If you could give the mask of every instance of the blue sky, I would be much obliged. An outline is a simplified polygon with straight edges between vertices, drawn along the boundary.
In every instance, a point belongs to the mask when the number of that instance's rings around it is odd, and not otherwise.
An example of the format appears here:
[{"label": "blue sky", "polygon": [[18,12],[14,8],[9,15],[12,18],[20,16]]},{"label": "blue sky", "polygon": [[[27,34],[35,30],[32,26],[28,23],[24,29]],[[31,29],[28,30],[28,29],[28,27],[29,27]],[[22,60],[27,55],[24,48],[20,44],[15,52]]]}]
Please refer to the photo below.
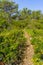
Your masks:
[{"label": "blue sky", "polygon": [[41,10],[43,13],[43,0],[12,0],[14,1],[19,5],[19,9],[27,8],[33,10]]}]

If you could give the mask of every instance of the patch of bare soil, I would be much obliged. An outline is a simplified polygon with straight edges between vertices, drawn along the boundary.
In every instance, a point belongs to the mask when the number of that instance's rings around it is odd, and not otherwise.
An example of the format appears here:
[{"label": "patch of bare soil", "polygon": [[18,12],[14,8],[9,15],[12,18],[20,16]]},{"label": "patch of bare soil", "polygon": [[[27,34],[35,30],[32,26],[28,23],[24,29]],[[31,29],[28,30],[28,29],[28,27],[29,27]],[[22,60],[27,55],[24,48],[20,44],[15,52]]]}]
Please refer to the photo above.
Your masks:
[{"label": "patch of bare soil", "polygon": [[34,50],[32,45],[30,41],[30,35],[28,35],[28,34],[24,29],[24,35],[27,40],[26,44],[27,46],[25,53],[25,56],[22,63],[19,65],[33,65],[32,59],[34,54]]}]

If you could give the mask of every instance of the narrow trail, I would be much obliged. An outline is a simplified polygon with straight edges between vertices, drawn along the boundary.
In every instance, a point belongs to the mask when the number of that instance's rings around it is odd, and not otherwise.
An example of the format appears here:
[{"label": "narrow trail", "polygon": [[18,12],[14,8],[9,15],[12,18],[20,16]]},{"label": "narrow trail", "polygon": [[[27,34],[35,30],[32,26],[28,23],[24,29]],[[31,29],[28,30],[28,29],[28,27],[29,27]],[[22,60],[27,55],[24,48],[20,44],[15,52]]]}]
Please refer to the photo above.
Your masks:
[{"label": "narrow trail", "polygon": [[28,35],[28,34],[24,29],[24,35],[27,40],[27,45],[26,43],[27,47],[25,52],[25,56],[21,65],[33,65],[32,59],[34,54],[34,50],[32,45],[30,41],[30,35]]}]

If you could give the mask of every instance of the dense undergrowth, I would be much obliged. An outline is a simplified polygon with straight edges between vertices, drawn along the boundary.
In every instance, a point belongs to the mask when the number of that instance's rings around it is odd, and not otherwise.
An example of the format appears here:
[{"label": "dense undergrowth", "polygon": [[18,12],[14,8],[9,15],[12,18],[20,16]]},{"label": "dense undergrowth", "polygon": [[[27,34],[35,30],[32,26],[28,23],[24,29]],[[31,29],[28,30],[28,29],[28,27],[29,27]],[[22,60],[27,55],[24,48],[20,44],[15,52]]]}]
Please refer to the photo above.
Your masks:
[{"label": "dense undergrowth", "polygon": [[0,60],[4,62],[6,64],[14,64],[12,63],[17,64],[19,64],[21,62],[23,55],[23,50],[25,50],[26,40],[24,36],[24,34],[22,30],[23,29],[16,28],[16,27],[15,23],[13,27],[13,25],[8,23],[9,22],[3,21],[5,22],[1,22],[0,25]]},{"label": "dense undergrowth", "polygon": [[7,20],[3,20],[3,22],[1,19],[0,26],[0,59],[4,62],[6,63],[4,64],[10,64],[8,63],[12,64],[16,64],[17,65],[18,64],[19,65],[20,62],[22,62],[23,56],[23,52],[26,48],[25,49],[26,45],[25,47],[26,43],[26,38],[25,40],[23,29],[27,29],[25,30],[30,34],[32,38],[31,41],[34,48],[34,52],[35,52],[33,59],[34,65],[43,65],[43,25],[42,27],[43,23],[42,25],[43,21],[43,20],[37,20],[33,19],[35,20],[32,20],[28,19],[30,20],[26,19],[24,20],[12,20],[12,22],[11,23],[6,21]]},{"label": "dense undergrowth", "polygon": [[[26,30],[31,35],[32,38],[31,38],[31,42],[34,48],[34,52],[36,53],[34,54],[33,61],[34,62],[34,65],[43,65],[43,25],[41,21],[41,19],[39,23],[38,21],[36,22],[36,21],[34,21],[32,22],[33,24],[30,24],[30,25],[32,28],[29,27]],[[35,24],[34,24],[35,23]]]}]

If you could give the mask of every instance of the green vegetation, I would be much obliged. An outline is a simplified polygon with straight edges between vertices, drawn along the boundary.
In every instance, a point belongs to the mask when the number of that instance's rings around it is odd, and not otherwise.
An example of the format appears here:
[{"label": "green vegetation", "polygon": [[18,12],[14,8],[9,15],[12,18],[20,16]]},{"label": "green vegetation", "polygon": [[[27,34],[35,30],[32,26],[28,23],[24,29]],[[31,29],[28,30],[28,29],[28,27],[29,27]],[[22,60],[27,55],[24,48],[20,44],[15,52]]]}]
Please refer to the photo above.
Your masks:
[{"label": "green vegetation", "polygon": [[[34,24],[34,26],[32,26],[32,29],[29,28],[25,30],[31,35],[32,38],[31,41],[34,48],[34,52],[36,53],[34,54],[33,61],[34,62],[34,65],[43,65],[43,26],[42,27],[41,20],[40,20],[39,24],[40,24],[40,26],[39,25],[37,25],[38,22],[36,24]],[[36,27],[36,26],[39,26],[39,27]],[[34,21],[35,22],[35,21]],[[31,24],[30,25],[31,25]],[[36,26],[35,25],[36,25]],[[39,28],[40,27],[40,28]]]},{"label": "green vegetation", "polygon": [[31,36],[32,37],[31,42],[34,48],[34,52],[35,52],[33,59],[34,65],[43,65],[43,13],[42,15],[41,11],[33,11],[29,10],[26,8],[22,9],[24,10],[18,11],[18,5],[16,3],[5,0],[4,1],[2,0],[0,3],[0,61],[4,62],[6,64],[4,65],[8,64],[7,65],[11,64],[11,65],[15,64],[16,65],[20,63],[20,61],[21,63],[23,58],[24,52],[24,51],[26,48],[25,49],[26,45],[26,38],[25,40],[23,29],[27,29],[26,30]]}]

